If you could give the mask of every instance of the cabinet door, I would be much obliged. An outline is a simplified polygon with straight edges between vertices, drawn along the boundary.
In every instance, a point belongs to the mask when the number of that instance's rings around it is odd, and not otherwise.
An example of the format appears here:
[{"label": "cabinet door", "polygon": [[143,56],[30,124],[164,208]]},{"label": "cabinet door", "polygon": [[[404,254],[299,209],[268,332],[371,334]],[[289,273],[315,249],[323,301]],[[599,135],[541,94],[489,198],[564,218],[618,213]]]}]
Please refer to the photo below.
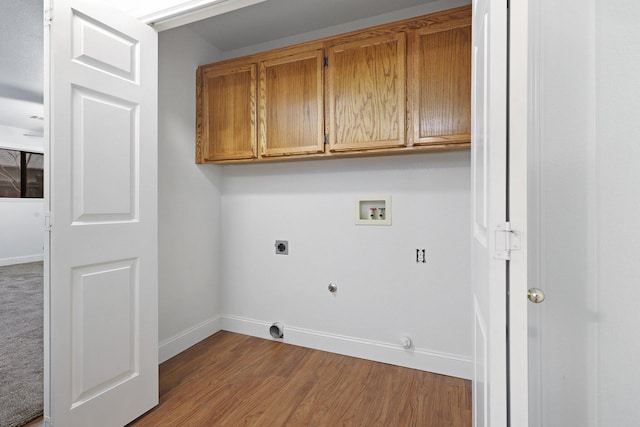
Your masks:
[{"label": "cabinet door", "polygon": [[340,151],[361,150],[403,146],[405,142],[405,60],[406,42],[404,32],[355,41],[328,48],[328,65],[329,143],[331,151]]},{"label": "cabinet door", "polygon": [[410,140],[413,145],[424,145],[463,142],[470,142],[471,68],[471,31],[470,18],[456,24],[457,28],[427,27],[413,32],[410,47],[411,65],[409,87],[411,121]]},{"label": "cabinet door", "polygon": [[248,159],[257,157],[256,118],[256,91],[257,81],[256,64],[247,64],[229,68],[204,68],[200,70],[201,75],[199,79],[203,88],[199,92],[200,99],[198,104],[202,109],[196,114],[202,123],[198,123],[198,161],[202,162],[219,160]]},{"label": "cabinet door", "polygon": [[262,156],[276,156],[296,154],[321,153],[324,149],[323,72],[324,55],[322,50],[314,50],[309,52],[272,59],[261,62],[260,71],[259,120],[259,138]]}]

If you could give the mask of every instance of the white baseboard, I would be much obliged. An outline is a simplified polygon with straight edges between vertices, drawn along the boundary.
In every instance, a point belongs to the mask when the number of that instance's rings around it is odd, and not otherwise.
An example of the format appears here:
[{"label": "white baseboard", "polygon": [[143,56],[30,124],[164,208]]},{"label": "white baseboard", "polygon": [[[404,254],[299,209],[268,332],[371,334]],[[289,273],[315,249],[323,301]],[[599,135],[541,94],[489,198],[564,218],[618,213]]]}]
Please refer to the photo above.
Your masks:
[{"label": "white baseboard", "polygon": [[0,266],[5,266],[10,265],[27,263],[31,262],[44,261],[44,254],[39,254],[37,255],[23,256],[19,257],[5,258],[0,259]]},{"label": "white baseboard", "polygon": [[204,321],[174,336],[159,343],[159,348],[158,353],[159,363],[162,363],[194,345],[208,337],[221,330],[221,317],[216,317]]},{"label": "white baseboard", "polygon": [[[471,357],[462,356],[417,348],[406,350],[398,345],[332,334],[284,325],[284,337],[280,341],[291,344],[390,364],[446,375],[466,379],[471,379],[473,366]],[[232,332],[273,340],[269,333],[269,328],[273,322],[268,322],[228,315],[223,315],[221,319],[221,329]]]}]

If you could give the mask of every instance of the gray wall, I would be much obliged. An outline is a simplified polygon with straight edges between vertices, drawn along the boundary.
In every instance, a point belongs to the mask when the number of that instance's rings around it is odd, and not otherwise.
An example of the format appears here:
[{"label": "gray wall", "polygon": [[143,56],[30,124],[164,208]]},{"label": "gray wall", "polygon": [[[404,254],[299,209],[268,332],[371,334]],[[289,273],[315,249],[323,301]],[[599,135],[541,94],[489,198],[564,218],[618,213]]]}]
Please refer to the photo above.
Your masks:
[{"label": "gray wall", "polygon": [[533,364],[532,383],[540,382],[532,395],[532,426],[634,426],[640,418],[640,373],[637,356],[640,352],[637,330],[640,318],[636,303],[640,298],[640,244],[640,191],[640,131],[637,124],[640,112],[640,4],[631,0],[601,0],[556,2],[547,0],[535,4],[533,17],[538,23],[534,41],[535,75],[532,84],[538,103],[534,120],[532,155],[533,174],[531,224],[534,228],[536,245],[532,248],[532,283],[546,290],[547,300],[538,306],[529,306],[533,323],[532,336],[540,353],[532,355]]},{"label": "gray wall", "polygon": [[159,335],[161,360],[180,351],[216,330],[217,326],[213,320],[220,315],[220,214],[221,168],[213,165],[199,166],[195,164],[195,73],[198,65],[219,59],[221,53],[187,29],[180,28],[160,33],[159,40],[159,167]]}]

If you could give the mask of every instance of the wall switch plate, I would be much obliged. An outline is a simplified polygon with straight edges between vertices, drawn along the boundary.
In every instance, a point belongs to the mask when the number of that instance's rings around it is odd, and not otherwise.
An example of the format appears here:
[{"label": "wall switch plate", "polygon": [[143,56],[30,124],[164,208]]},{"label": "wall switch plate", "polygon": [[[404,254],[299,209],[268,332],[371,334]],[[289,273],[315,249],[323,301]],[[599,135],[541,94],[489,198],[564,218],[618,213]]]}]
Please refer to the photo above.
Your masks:
[{"label": "wall switch plate", "polygon": [[426,249],[416,249],[416,262],[419,263],[426,263]]},{"label": "wall switch plate", "polygon": [[275,245],[275,253],[278,254],[284,255],[288,255],[288,241],[286,240],[276,240]]}]

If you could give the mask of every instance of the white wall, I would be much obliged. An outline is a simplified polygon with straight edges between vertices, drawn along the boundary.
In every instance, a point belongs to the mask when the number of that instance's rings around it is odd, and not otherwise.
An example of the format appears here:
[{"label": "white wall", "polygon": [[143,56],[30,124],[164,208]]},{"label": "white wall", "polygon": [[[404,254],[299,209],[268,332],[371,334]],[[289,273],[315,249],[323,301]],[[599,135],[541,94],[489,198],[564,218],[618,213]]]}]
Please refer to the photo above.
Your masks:
[{"label": "white wall", "polygon": [[44,231],[43,208],[43,199],[16,199],[0,198],[0,266],[30,262],[43,260]]},{"label": "white wall", "polygon": [[[223,324],[226,328],[269,338],[267,325],[274,321],[285,323],[285,341],[465,377],[471,374],[471,321],[470,308],[469,151],[451,153],[261,165],[226,166],[224,171],[222,252],[223,256],[223,308],[230,321]],[[390,195],[393,224],[389,226],[355,225],[355,200],[357,196]],[[416,344],[413,352],[400,351],[400,335],[408,333]],[[275,255],[275,239],[289,240],[289,255]],[[426,248],[428,263],[419,265],[415,259],[417,248]],[[339,285],[337,294],[328,293],[327,286],[331,281]]]},{"label": "white wall", "polygon": [[[0,266],[43,260],[44,254],[44,223],[43,216],[44,206],[43,199],[26,199],[0,198]],[[0,126],[0,148],[4,148],[37,152],[43,152],[43,137],[25,137],[23,133],[34,133],[30,131],[6,126]]]},{"label": "white wall", "polygon": [[537,418],[530,426],[635,426],[640,418],[640,373],[637,362],[640,346],[637,331],[640,315],[635,302],[639,300],[640,218],[640,131],[637,125],[640,108],[640,6],[636,1],[578,0],[565,2],[543,1],[538,10],[540,22],[540,43],[537,61],[539,103],[535,144],[534,185],[532,212],[537,233],[531,285],[543,288],[547,296],[545,303],[529,307],[538,323],[532,331],[534,337],[541,336],[539,364],[532,377],[541,382],[534,413]]},{"label": "white wall", "polygon": [[638,368],[640,311],[637,306],[640,296],[640,131],[638,124],[640,112],[640,3],[633,0],[597,0],[595,13],[596,21],[596,100],[597,104],[595,160],[595,198],[597,209],[594,214],[597,268],[591,272],[597,278],[599,351],[597,370],[598,395],[602,397],[597,405],[599,426],[636,426],[640,417],[640,372]]},{"label": "white wall", "polygon": [[[285,323],[287,342],[463,377],[471,377],[471,327],[469,275],[469,152],[446,153],[361,159],[346,159],[261,165],[215,166],[194,164],[194,76],[197,65],[258,50],[300,42],[311,35],[305,34],[234,52],[218,52],[185,28],[160,33],[160,319],[161,361],[218,328],[267,337],[269,324],[277,320]],[[354,226],[354,197],[381,194],[392,195],[393,225],[389,227]],[[464,0],[451,0],[328,29],[312,36],[319,37],[469,3]],[[289,256],[275,256],[274,239],[289,239],[291,246]],[[412,337],[416,346],[408,352],[401,349],[399,338],[404,332]],[[428,264],[415,264],[415,249],[427,248]],[[326,288],[331,280],[340,286],[337,295],[331,295]]]},{"label": "white wall", "polygon": [[590,189],[589,184],[589,158],[593,140],[594,89],[593,70],[594,63],[592,13],[588,5],[578,1],[559,2],[545,1],[541,6],[540,77],[539,138],[540,162],[536,178],[539,183],[541,195],[539,204],[534,202],[531,207],[540,209],[539,283],[531,284],[545,290],[548,299],[538,306],[529,306],[530,310],[541,311],[543,388],[541,413],[543,426],[588,426],[589,420],[593,419],[593,389],[590,385],[594,356],[592,352],[593,341],[588,327],[592,313],[589,274],[589,246],[591,242],[589,218]]},{"label": "white wall", "polygon": [[195,164],[195,73],[198,65],[220,59],[218,51],[185,27],[160,33],[159,40],[159,277],[159,323],[160,361],[165,360],[219,329],[220,258],[219,253],[221,168],[213,165],[199,166]]},{"label": "white wall", "polygon": [[[467,152],[373,159],[335,160],[273,165],[227,166],[224,172],[223,213],[223,328],[268,338],[268,324],[280,320],[288,326],[284,341],[451,375],[471,378],[471,338],[469,242],[469,156]],[[224,59],[288,45],[467,4],[467,0],[446,0],[224,53]],[[380,193],[391,194],[394,223],[391,227],[354,226],[354,198]],[[288,239],[291,244],[290,256],[274,256],[275,239]],[[399,338],[405,332],[416,341],[412,352],[401,351]],[[419,266],[414,260],[416,248],[427,248],[429,264]],[[335,296],[329,294],[326,287],[331,280],[341,288]]]}]

